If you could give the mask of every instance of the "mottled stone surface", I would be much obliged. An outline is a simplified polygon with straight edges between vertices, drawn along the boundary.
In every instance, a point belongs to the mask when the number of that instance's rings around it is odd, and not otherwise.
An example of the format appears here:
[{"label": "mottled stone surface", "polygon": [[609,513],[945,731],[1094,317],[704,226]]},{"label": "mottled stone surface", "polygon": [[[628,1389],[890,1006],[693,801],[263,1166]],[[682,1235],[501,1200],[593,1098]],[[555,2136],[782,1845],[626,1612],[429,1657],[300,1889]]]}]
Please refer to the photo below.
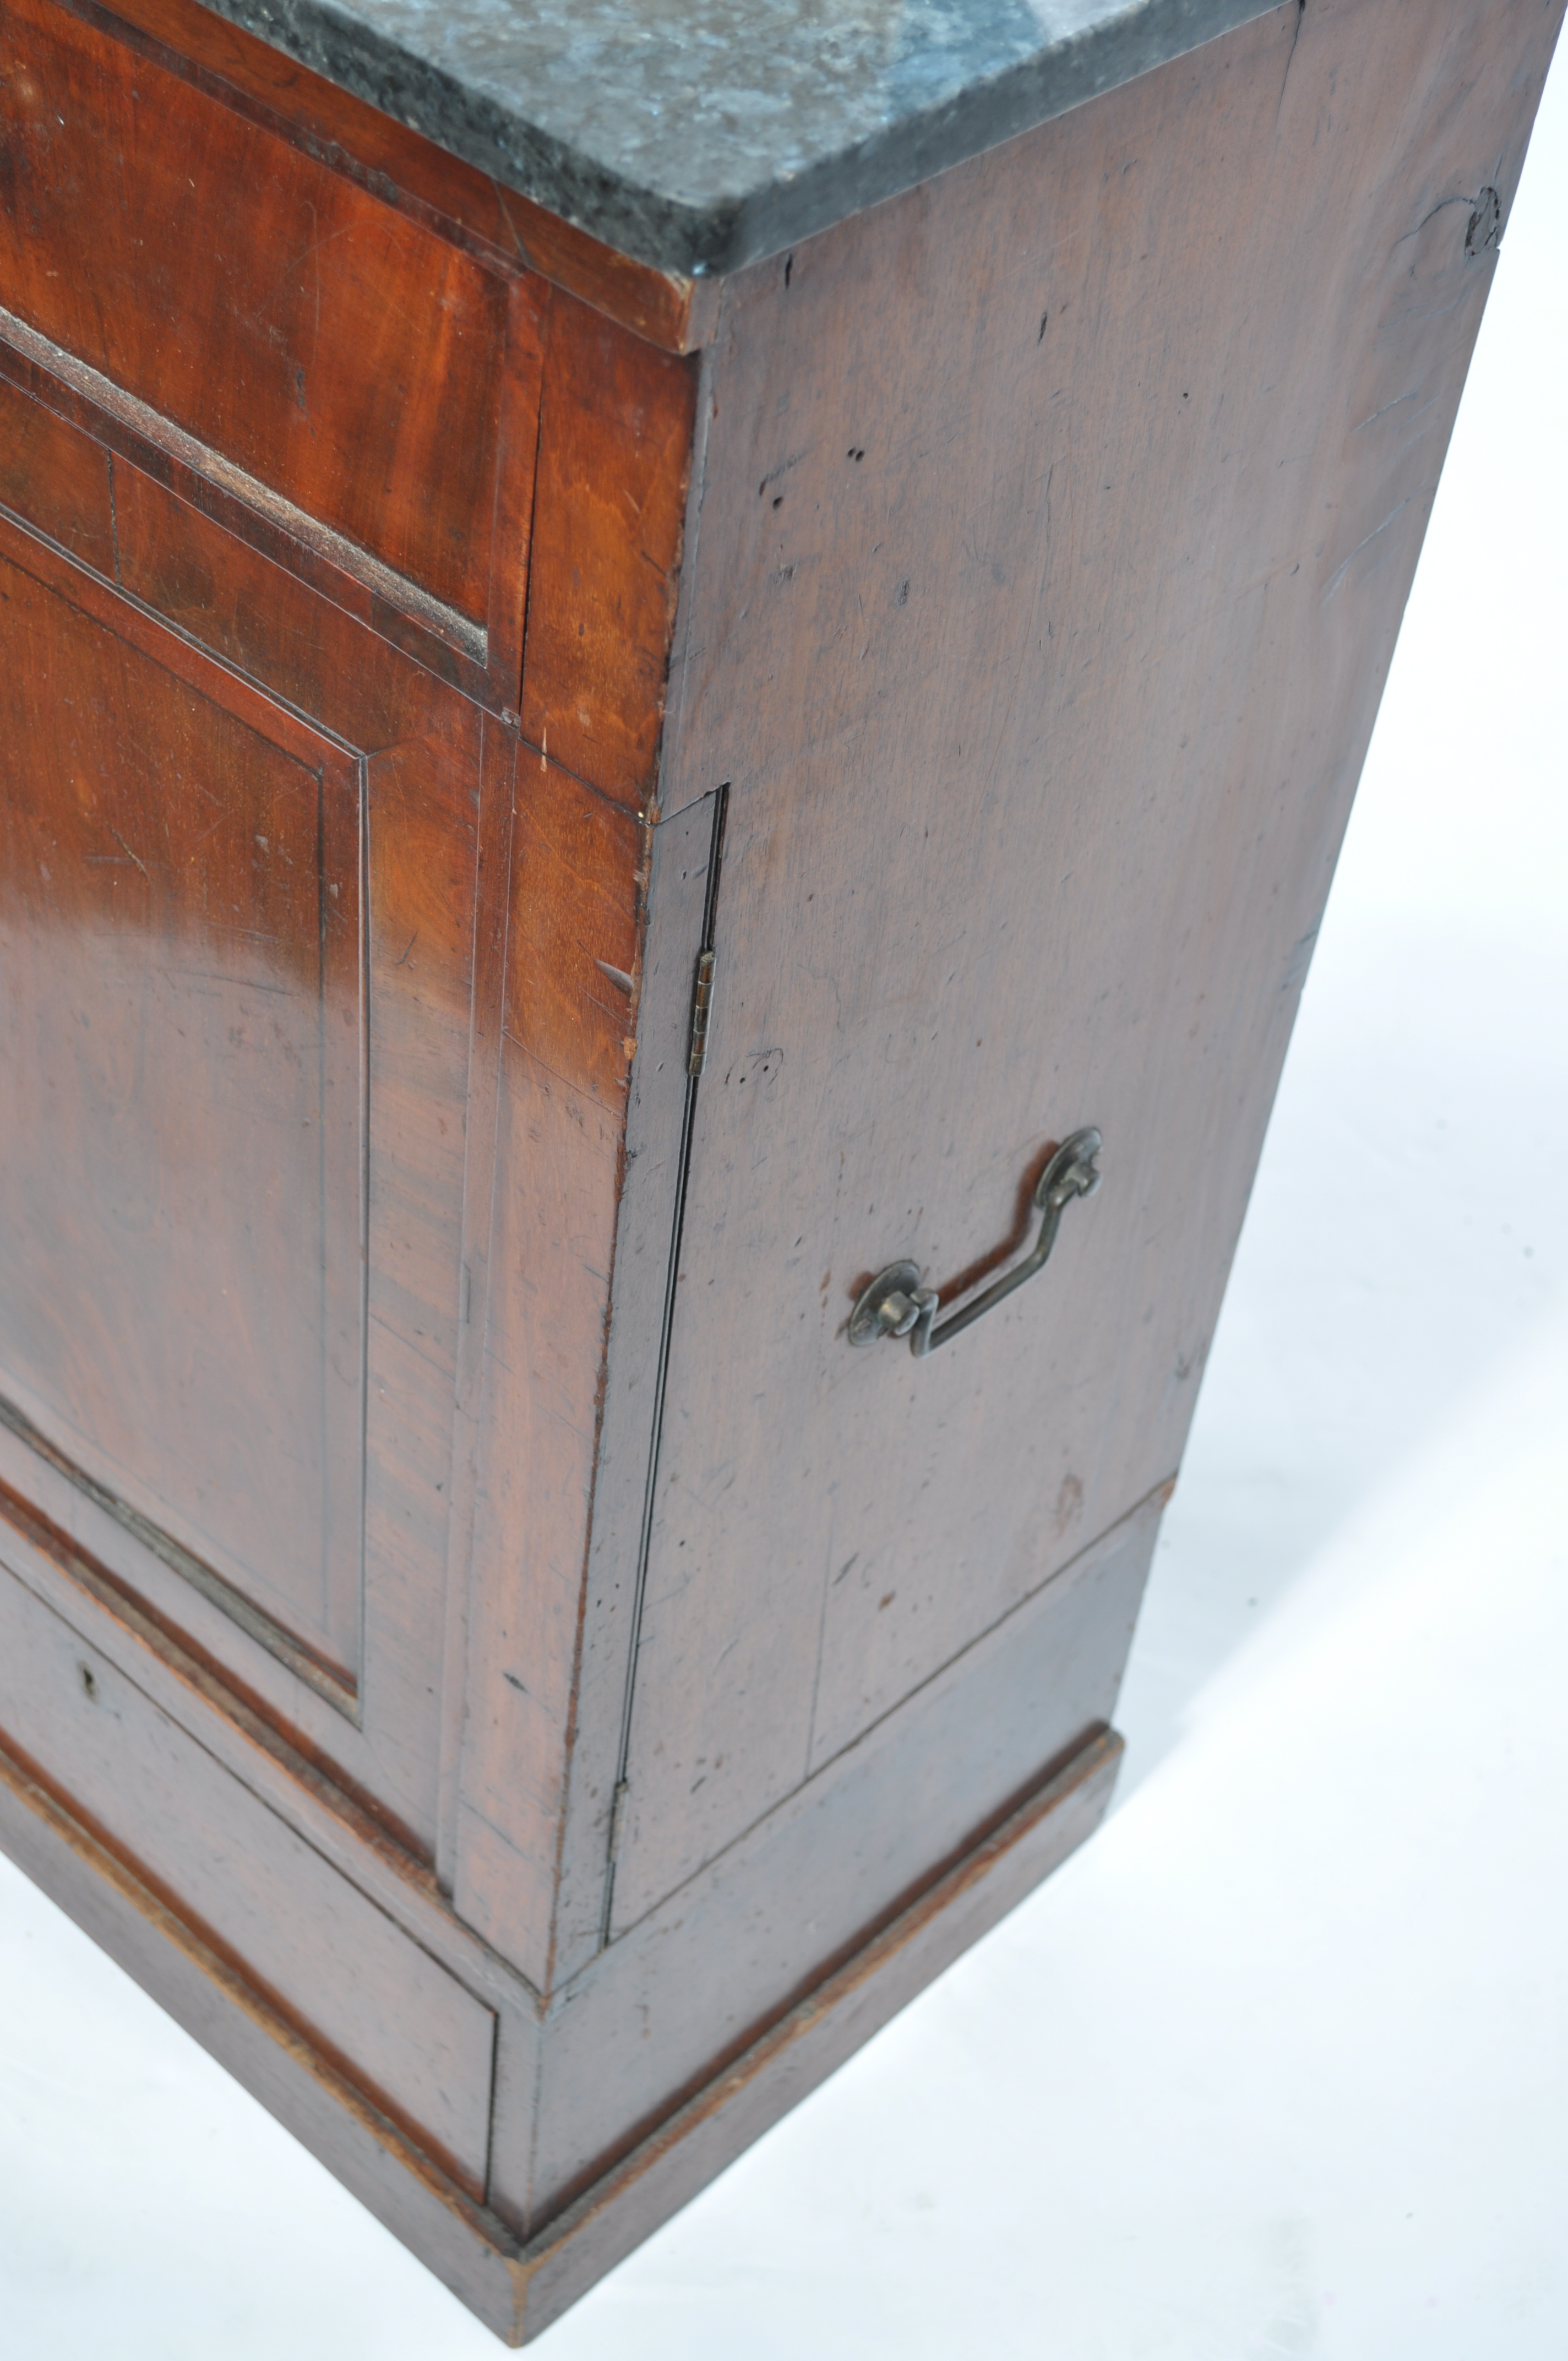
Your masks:
[{"label": "mottled stone surface", "polygon": [[679,273],[723,272],[786,245],[1265,12],[1269,0],[207,0],[209,5],[496,177],[636,258]]}]

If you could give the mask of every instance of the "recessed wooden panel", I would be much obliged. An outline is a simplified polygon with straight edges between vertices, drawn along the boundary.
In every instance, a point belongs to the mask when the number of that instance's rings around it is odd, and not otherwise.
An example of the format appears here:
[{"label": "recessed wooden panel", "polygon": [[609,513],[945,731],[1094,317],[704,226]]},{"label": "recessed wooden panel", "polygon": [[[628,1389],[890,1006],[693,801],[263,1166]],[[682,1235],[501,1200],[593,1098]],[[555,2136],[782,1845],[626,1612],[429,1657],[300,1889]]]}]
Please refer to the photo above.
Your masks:
[{"label": "recessed wooden panel", "polygon": [[[361,1609],[345,1613],[345,1643],[358,1653],[350,1696],[344,1646],[303,1645],[275,1614],[164,1546],[149,1519],[128,1525],[83,1489],[80,1452],[63,1472],[0,1426],[0,1480],[14,1487],[130,1597],[239,1684],[247,1697],[383,1811],[422,1853],[433,1846],[439,1772],[440,1661],[447,1588],[454,1368],[464,1300],[463,1225],[477,809],[482,713],[357,618],[202,509],[203,487],[184,477],[182,498],[155,474],[159,459],[116,429],[113,449],[93,439],[104,421],[88,404],[61,416],[59,382],[29,365],[27,394],[0,379],[0,499],[93,567],[96,581],[30,536],[0,523],[0,543],[21,566],[161,658],[313,767],[362,763],[364,823],[366,1420],[349,1447],[364,1460],[365,1572]],[[120,590],[176,626],[168,633],[127,605]],[[264,693],[236,683],[228,666],[250,675]],[[191,640],[224,661],[204,663]]]},{"label": "recessed wooden panel", "polygon": [[278,713],[276,737],[260,726],[269,711],[214,665],[124,609],[133,638],[5,559],[0,562],[0,1389],[11,1410],[145,1539],[256,1628],[255,1609],[348,1683],[356,1676],[360,1617],[364,1383],[361,791],[358,763]]},{"label": "recessed wooden panel", "polygon": [[5,203],[0,207],[0,304],[129,394],[475,625],[488,620],[499,391],[505,349],[508,281],[404,214],[159,64],[42,0],[16,0],[0,15],[0,138],[5,156]]}]

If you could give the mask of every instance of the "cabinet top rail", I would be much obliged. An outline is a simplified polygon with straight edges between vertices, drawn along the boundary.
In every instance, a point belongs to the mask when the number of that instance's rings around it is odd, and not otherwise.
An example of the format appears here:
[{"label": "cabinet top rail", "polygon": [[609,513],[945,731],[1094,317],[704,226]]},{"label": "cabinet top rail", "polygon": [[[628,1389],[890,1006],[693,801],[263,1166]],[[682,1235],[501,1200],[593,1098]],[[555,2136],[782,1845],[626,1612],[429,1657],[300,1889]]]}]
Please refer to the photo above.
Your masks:
[{"label": "cabinet top rail", "polygon": [[207,5],[635,260],[693,278],[735,270],[1266,12],[1270,0],[207,0]]}]

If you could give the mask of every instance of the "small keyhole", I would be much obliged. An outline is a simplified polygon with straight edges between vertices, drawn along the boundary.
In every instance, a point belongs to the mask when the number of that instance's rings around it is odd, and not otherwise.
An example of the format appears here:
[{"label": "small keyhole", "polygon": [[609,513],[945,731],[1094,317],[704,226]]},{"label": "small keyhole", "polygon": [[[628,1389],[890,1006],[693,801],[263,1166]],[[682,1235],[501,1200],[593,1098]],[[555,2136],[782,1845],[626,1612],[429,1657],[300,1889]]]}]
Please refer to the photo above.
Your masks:
[{"label": "small keyhole", "polygon": [[98,1686],[95,1675],[88,1664],[82,1664],[79,1667],[80,1676],[83,1691],[88,1699],[95,1701],[98,1694]]}]

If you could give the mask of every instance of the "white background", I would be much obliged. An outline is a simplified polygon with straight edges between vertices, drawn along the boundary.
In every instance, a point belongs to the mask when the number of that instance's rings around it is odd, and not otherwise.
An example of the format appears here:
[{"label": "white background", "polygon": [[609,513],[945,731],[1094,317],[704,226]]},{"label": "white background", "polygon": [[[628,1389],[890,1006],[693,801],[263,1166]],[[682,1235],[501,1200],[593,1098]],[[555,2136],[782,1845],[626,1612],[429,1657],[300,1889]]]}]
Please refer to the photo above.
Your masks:
[{"label": "white background", "polygon": [[[1116,1815],[1089,1848],[549,2335],[551,2361],[1561,2361],[1568,2352],[1568,961],[1563,565],[1568,549],[1568,70],[1547,98],[1497,277],[1118,1715],[1131,1749]],[[10,1866],[0,1861],[0,2355],[14,2361],[487,2361],[501,2348]]]}]

